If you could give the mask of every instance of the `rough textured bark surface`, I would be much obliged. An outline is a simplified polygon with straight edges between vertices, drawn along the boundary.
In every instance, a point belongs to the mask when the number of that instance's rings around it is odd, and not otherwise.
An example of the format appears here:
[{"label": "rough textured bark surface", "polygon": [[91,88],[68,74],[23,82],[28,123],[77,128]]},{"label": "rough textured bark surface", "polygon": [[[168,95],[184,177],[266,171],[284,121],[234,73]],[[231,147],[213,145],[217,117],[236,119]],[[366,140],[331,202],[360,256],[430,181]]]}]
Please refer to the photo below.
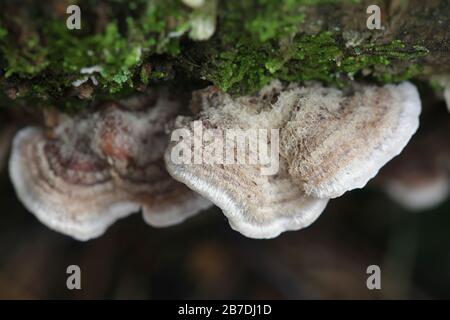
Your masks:
[{"label": "rough textured bark surface", "polygon": [[[92,100],[126,94],[150,86],[169,84],[184,88],[197,87],[212,83],[224,90],[238,95],[255,91],[274,78],[290,81],[318,80],[333,85],[344,86],[355,78],[363,78],[385,83],[449,72],[450,2],[446,0],[337,1],[329,0],[255,0],[231,1],[211,0],[201,8],[190,8],[180,0],[97,1],[93,0],[36,2],[27,0],[22,2],[8,1],[0,3],[0,83],[1,105],[21,104],[50,105],[65,109],[82,108]],[[66,26],[66,8],[75,2],[81,8],[82,30],[68,30]],[[371,4],[379,4],[382,14],[382,30],[367,30],[367,7]],[[213,37],[199,41],[198,21],[217,22]]]}]

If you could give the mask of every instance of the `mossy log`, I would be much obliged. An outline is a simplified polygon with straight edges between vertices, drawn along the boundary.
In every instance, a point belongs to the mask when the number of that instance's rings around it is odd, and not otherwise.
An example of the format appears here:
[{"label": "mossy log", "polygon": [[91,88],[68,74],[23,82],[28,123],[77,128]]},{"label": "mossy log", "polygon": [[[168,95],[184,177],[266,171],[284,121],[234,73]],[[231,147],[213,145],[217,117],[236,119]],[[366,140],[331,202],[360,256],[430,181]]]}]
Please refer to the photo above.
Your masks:
[{"label": "mossy log", "polygon": [[[450,73],[450,1],[444,0],[338,1],[326,0],[206,0],[203,5],[194,8],[187,6],[188,0],[109,0],[105,1],[87,0],[71,1],[67,0],[25,1],[2,1],[0,7],[0,105],[7,106],[22,104],[70,109],[88,105],[94,100],[124,95],[153,86],[166,85],[187,89],[213,84],[228,92],[237,95],[254,92],[274,78],[298,82],[314,80],[341,87],[356,79],[365,79],[381,83],[401,81],[407,79],[429,79],[430,75]],[[69,30],[66,26],[67,6],[77,4],[81,10],[81,30]],[[369,30],[366,25],[368,16],[366,8],[375,3],[381,8],[382,29]]]}]

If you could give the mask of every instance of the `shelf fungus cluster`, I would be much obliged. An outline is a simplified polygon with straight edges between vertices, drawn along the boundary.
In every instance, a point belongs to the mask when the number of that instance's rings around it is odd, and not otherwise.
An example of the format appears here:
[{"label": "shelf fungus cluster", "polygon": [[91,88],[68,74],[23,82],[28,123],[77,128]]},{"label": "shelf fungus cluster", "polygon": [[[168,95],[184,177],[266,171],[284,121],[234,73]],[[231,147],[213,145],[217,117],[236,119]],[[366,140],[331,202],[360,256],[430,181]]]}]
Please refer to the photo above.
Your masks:
[{"label": "shelf fungus cluster", "polygon": [[35,214],[37,218],[49,227],[80,240],[86,240],[101,235],[109,225],[118,219],[137,211],[142,210],[145,221],[154,226],[165,226],[178,223],[200,210],[211,205],[208,201],[171,178],[164,167],[163,155],[168,139],[166,132],[166,124],[177,114],[180,104],[166,95],[162,94],[118,103],[105,103],[96,112],[73,117],[63,114],[50,113],[47,117],[49,128],[28,127],[20,131],[14,138],[9,168],[11,178],[19,198],[29,210]]},{"label": "shelf fungus cluster", "polygon": [[[191,109],[198,113],[191,119],[181,117],[177,119],[176,126],[179,130],[165,154],[167,169],[173,177],[209,199],[222,209],[234,229],[249,237],[256,238],[272,238],[284,231],[303,228],[314,222],[324,209],[329,199],[335,198],[350,190],[363,187],[387,162],[400,153],[418,127],[421,102],[416,88],[410,83],[380,87],[367,85],[355,85],[349,93],[312,83],[304,87],[293,85],[285,87],[279,82],[273,82],[254,96],[234,98],[211,87],[194,93]],[[261,167],[267,166],[267,162],[250,161],[262,156],[252,148],[245,149],[247,161],[220,161],[221,141],[229,141],[228,133],[233,132],[233,136],[239,136],[230,129],[240,129],[249,146],[269,144],[263,148],[263,154],[269,150],[279,150],[278,171],[273,174],[262,175]],[[251,134],[252,129],[277,129],[279,139],[262,139],[258,134]],[[242,152],[242,144],[225,144],[232,156]],[[197,143],[200,123],[203,131],[208,133],[202,144]],[[189,155],[180,161],[179,152]]]},{"label": "shelf fungus cluster", "polygon": [[235,98],[213,87],[194,92],[190,104],[191,116],[181,116],[183,104],[163,91],[125,101],[106,103],[93,111],[71,116],[60,113],[50,113],[46,128],[31,127],[21,130],[14,139],[10,161],[10,175],[19,198],[41,221],[52,228],[81,240],[86,240],[98,236],[117,219],[141,209],[148,224],[160,226],[177,223],[209,206],[213,203],[220,207],[234,229],[251,238],[273,238],[285,231],[302,229],[315,221],[325,208],[329,200],[356,188],[362,188],[387,162],[400,153],[417,129],[421,103],[416,88],[407,82],[396,85],[377,86],[357,84],[345,91],[310,83],[305,86],[286,85],[275,80],[255,95]]}]

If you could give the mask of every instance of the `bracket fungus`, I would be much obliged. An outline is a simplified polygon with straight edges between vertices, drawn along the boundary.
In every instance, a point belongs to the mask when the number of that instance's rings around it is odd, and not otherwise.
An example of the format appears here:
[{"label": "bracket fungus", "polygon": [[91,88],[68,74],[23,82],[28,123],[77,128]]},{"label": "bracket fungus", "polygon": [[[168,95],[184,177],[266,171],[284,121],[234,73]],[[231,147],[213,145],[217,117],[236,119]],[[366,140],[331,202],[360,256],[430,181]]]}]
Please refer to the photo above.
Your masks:
[{"label": "bracket fungus", "polygon": [[414,211],[426,210],[437,206],[447,199],[450,194],[450,145],[447,140],[450,135],[450,118],[446,112],[439,110],[426,118],[424,125],[408,146],[404,150],[401,155],[389,163],[381,172],[377,181],[389,196],[405,208]]},{"label": "bracket fungus", "polygon": [[[349,93],[311,83],[304,87],[296,85],[285,86],[275,80],[255,95],[235,98],[212,87],[193,93],[191,108],[196,114],[194,118],[178,117],[171,141],[165,155],[167,169],[172,176],[209,199],[221,208],[234,229],[249,237],[256,238],[272,238],[284,231],[300,229],[309,225],[321,214],[330,198],[335,198],[350,190],[363,187],[385,163],[400,153],[418,127],[418,119],[421,109],[421,102],[416,88],[408,82],[380,87],[368,85],[355,85]],[[269,166],[278,170],[263,172]],[[270,152],[269,161],[262,161]],[[276,134],[267,134],[273,130]]]},{"label": "bracket fungus", "polygon": [[[218,164],[185,164],[173,160],[178,149],[190,150],[194,144],[194,136],[184,135],[183,140],[176,146],[172,143],[165,155],[168,170],[174,178],[184,183],[190,188],[198,192],[219,206],[227,217],[232,228],[250,238],[272,238],[287,230],[296,230],[306,227],[316,220],[326,206],[328,199],[319,199],[308,196],[299,188],[293,184],[283,163],[275,175],[271,176],[261,174],[262,165],[249,165],[238,163],[224,165]],[[201,154],[205,149],[193,149],[192,157],[202,156],[205,162],[216,157],[212,147],[209,152],[207,146],[206,153]],[[213,138],[208,142],[217,146],[217,141],[223,138],[223,134],[216,132],[217,135],[211,135],[208,139]],[[257,157],[254,153],[248,155],[248,158]],[[232,153],[237,153],[236,148],[232,148]],[[254,143],[255,139],[249,142]],[[186,124],[186,129],[190,125]]]},{"label": "bracket fungus", "polygon": [[116,220],[142,209],[145,221],[154,226],[165,226],[178,223],[210,205],[208,201],[171,178],[164,167],[163,155],[168,139],[166,132],[166,126],[178,112],[179,103],[163,93],[138,99],[123,101],[123,104],[107,103],[94,112],[86,113],[72,117],[65,114],[56,114],[54,126],[46,129],[35,127],[29,127],[22,130],[14,138],[9,167],[12,181],[19,198],[36,217],[49,227],[80,240],[86,240],[99,236]]},{"label": "bracket fungus", "polygon": [[446,172],[436,171],[431,173],[426,170],[422,171],[414,172],[410,175],[406,174],[405,169],[401,169],[385,184],[385,190],[390,197],[405,208],[414,211],[426,210],[437,206],[447,199],[447,198],[450,193],[450,183]]},{"label": "bracket fungus", "polygon": [[364,187],[388,161],[400,153],[418,128],[421,103],[417,90],[411,83],[406,82],[398,85],[386,85],[382,87],[370,86],[357,86],[352,94],[346,95],[337,89],[314,86],[291,89],[281,103],[290,104],[293,112],[282,131],[281,150],[288,161],[290,174],[308,194],[321,198],[335,198],[350,190]]}]

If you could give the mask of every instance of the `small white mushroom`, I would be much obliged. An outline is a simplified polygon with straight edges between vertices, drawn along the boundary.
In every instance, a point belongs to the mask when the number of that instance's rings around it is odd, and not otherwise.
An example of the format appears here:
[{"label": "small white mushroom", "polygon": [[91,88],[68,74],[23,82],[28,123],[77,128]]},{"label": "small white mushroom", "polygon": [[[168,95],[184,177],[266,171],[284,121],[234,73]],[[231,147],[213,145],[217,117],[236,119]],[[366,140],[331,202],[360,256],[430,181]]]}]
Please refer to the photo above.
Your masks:
[{"label": "small white mushroom", "polygon": [[188,6],[192,8],[197,8],[203,6],[206,0],[182,0],[183,3]]},{"label": "small white mushroom", "polygon": [[167,123],[176,115],[179,104],[165,96],[147,98],[142,108],[126,107],[110,104],[93,113],[79,115],[74,117],[60,114],[56,127],[46,131],[36,127],[29,127],[19,132],[14,139],[10,164],[10,175],[18,197],[35,216],[49,227],[80,240],[87,240],[99,236],[116,220],[142,209],[145,221],[156,226],[165,226],[180,222],[188,217],[209,206],[210,203],[171,178],[164,167],[163,155],[168,139],[165,131]]},{"label": "small white mushroom", "polygon": [[94,66],[82,68],[80,69],[80,73],[83,74],[88,74],[90,75],[97,72],[97,73],[101,73],[103,70],[104,69],[100,66],[96,65]]},{"label": "small white mushroom", "polygon": [[72,82],[72,84],[74,87],[78,87],[80,86],[89,80],[89,78],[90,77],[86,76],[80,79],[78,79]]},{"label": "small white mushroom", "polygon": [[[314,84],[303,87],[295,85],[284,87],[279,81],[274,81],[254,96],[234,98],[212,87],[195,93],[192,100],[192,110],[198,113],[195,119],[179,118],[165,157],[167,168],[172,176],[206,197],[219,206],[227,217],[232,227],[247,236],[255,238],[272,238],[284,231],[304,228],[313,222],[324,209],[329,198],[337,197],[349,190],[363,187],[378,171],[386,163],[400,152],[417,129],[421,104],[416,88],[410,83],[380,87],[357,85],[347,94],[339,90]],[[265,150],[276,150],[278,159],[277,171],[272,174],[261,174],[265,166],[260,163],[253,164],[249,162],[231,163],[216,161],[217,151],[225,149],[219,141],[226,141],[230,129],[241,130],[247,145],[263,145]],[[250,129],[278,130],[280,141],[270,139],[265,142],[247,134]],[[257,159],[261,155],[246,147],[246,159]],[[230,153],[236,155],[240,153],[236,143]],[[207,138],[199,137],[198,132],[207,132]]]},{"label": "small white mushroom", "polygon": [[[217,2],[217,0],[205,0],[200,2],[197,0],[196,6],[192,6],[195,10],[191,13],[190,22],[190,30],[189,35],[191,39],[198,41],[204,41],[209,39],[214,33],[216,29]],[[190,2],[191,6],[196,1],[190,0],[185,0],[185,3]]]}]

